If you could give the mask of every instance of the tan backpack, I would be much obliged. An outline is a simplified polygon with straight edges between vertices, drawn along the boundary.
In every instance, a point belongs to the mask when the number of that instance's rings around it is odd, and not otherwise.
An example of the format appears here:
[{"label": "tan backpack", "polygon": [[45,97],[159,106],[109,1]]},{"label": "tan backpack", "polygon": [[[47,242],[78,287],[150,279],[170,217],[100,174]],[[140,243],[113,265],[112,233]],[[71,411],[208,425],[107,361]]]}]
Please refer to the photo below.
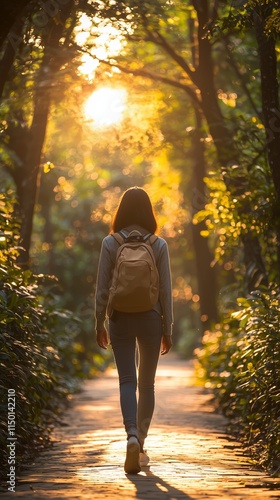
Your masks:
[{"label": "tan backpack", "polygon": [[115,266],[113,274],[112,283],[109,294],[109,309],[124,312],[140,312],[150,310],[157,303],[159,295],[159,277],[152,247],[158,236],[149,234],[144,236],[137,230],[133,230],[128,235],[117,233],[112,234],[120,246],[117,251]]}]

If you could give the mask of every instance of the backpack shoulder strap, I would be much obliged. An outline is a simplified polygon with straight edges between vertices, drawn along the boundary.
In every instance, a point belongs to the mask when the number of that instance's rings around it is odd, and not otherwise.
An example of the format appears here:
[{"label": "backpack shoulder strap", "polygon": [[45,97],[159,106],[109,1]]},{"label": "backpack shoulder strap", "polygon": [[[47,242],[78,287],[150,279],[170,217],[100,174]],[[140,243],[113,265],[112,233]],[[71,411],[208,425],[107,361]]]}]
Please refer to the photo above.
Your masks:
[{"label": "backpack shoulder strap", "polygon": [[119,245],[122,245],[124,243],[124,239],[121,235],[120,233],[112,233],[111,236],[117,241]]},{"label": "backpack shoulder strap", "polygon": [[[117,241],[119,245],[121,245],[125,242],[125,238],[129,235],[127,235],[123,232],[117,233],[117,232],[111,234],[116,241]],[[144,241],[149,243],[152,246],[158,238],[158,236],[154,234],[148,233],[148,234],[144,236]],[[134,231],[133,230],[130,234],[134,232],[139,234],[142,234],[136,230]]]},{"label": "backpack shoulder strap", "polygon": [[154,234],[153,235],[149,235],[149,242],[151,246],[153,245],[158,238],[158,236]]}]

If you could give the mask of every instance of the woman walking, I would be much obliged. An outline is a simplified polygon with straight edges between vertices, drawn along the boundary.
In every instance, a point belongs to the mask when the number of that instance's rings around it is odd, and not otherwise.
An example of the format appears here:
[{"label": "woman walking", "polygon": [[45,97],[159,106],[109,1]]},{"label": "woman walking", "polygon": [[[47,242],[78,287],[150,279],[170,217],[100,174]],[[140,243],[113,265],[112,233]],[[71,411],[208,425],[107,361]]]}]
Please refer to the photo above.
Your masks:
[{"label": "woman walking", "polygon": [[[155,399],[154,386],[159,354],[167,354],[172,346],[172,326],[173,322],[171,281],[168,248],[165,240],[156,236],[157,224],[149,196],[143,188],[134,187],[127,190],[122,197],[112,223],[112,230],[109,236],[105,237],[102,243],[98,270],[96,296],[96,332],[98,345],[104,349],[111,343],[119,377],[121,410],[127,437],[127,448],[124,468],[126,473],[139,473],[142,465],[147,465],[150,459],[144,450],[144,442],[147,436],[154,410]],[[145,301],[140,294],[144,288],[144,273],[140,267],[145,259],[155,259],[155,270],[151,263],[145,267],[151,270],[152,280],[156,280],[150,288],[152,291]],[[130,256],[129,252],[135,251],[141,245],[141,255],[148,254],[140,259],[138,268],[134,268],[134,263],[127,267],[123,255]],[[121,286],[117,284],[117,272],[125,274],[122,291],[127,293],[124,301],[116,296]],[[137,279],[138,285],[136,292],[129,292],[133,279],[132,273],[141,271]],[[116,271],[116,262],[128,241],[127,253],[122,254],[122,266]],[[109,335],[105,326],[106,314],[109,318]],[[138,351],[138,366],[136,366],[136,347]],[[137,384],[138,386],[138,402],[136,395]]]}]

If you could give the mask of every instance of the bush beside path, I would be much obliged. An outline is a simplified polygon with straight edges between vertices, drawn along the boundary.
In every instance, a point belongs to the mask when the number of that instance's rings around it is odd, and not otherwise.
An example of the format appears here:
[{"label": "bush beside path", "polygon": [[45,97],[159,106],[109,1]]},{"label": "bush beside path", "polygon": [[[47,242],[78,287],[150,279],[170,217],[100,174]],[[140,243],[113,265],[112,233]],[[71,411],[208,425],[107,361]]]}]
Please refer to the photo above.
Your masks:
[{"label": "bush beside path", "polygon": [[137,475],[125,475],[123,468],[126,444],[119,405],[118,382],[115,368],[96,378],[85,382],[80,393],[74,396],[69,408],[64,416],[63,424],[54,430],[52,447],[41,454],[34,463],[26,467],[20,476],[15,493],[1,490],[1,499],[24,498],[61,500],[106,498],[113,499],[177,500],[181,499],[198,500],[205,499],[218,500],[263,500],[280,498],[280,479],[275,479],[256,469],[243,454],[240,445],[226,436],[226,420],[214,411],[211,401],[211,393],[194,385],[192,362],[179,359],[174,352],[161,358],[156,381],[156,409],[150,433],[146,443],[151,463]]}]

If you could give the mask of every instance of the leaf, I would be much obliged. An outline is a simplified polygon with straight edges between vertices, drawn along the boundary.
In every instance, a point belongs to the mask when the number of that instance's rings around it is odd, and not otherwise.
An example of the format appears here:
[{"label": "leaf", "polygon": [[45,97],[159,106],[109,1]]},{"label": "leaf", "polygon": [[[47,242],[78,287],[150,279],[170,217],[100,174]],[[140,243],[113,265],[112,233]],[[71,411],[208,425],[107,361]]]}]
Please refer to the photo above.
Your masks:
[{"label": "leaf", "polygon": [[54,165],[52,162],[49,161],[45,163],[43,167],[43,170],[45,174],[49,173],[55,166]]}]

